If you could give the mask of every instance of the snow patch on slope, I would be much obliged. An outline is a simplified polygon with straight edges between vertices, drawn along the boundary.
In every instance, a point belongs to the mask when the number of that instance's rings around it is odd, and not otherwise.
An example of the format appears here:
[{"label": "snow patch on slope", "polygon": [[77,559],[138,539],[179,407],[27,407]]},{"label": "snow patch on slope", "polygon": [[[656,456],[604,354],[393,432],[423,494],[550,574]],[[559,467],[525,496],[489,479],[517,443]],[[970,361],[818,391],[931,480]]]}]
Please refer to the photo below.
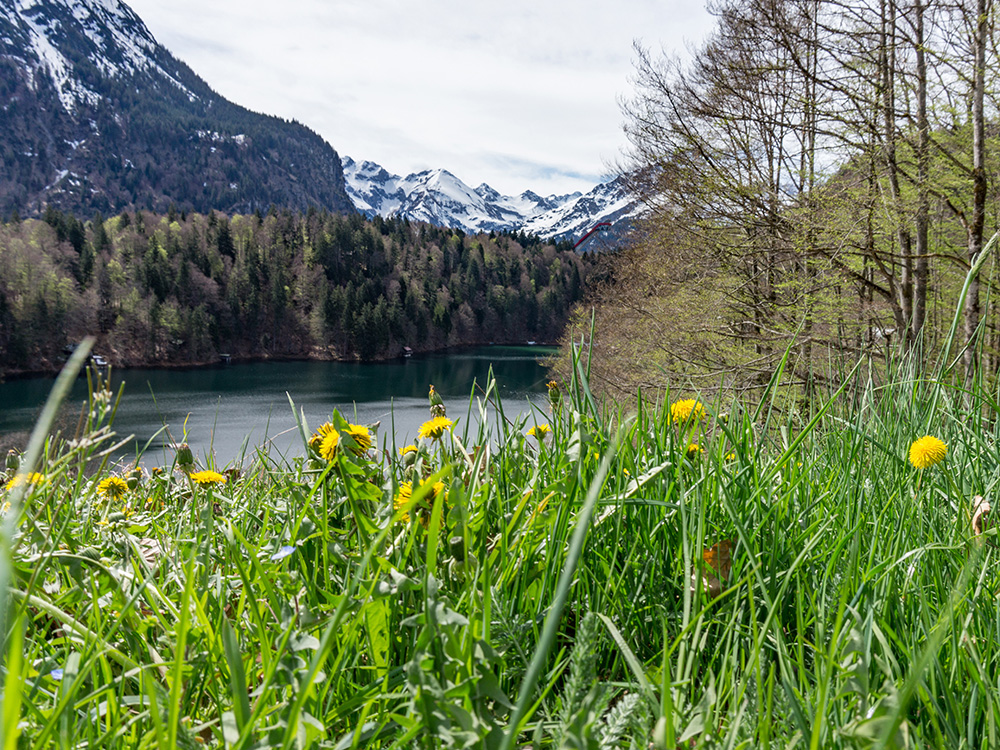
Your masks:
[{"label": "snow patch on slope", "polygon": [[158,64],[155,59],[159,46],[139,17],[125,4],[116,0],[15,0],[13,9],[6,8],[1,12],[8,21],[26,32],[35,60],[25,62],[29,85],[36,90],[39,84],[38,73],[49,74],[64,109],[72,114],[79,104],[96,105],[100,100],[100,96],[76,78],[71,64],[61,49],[68,43],[60,16],[83,34],[92,48],[87,57],[104,76],[111,77],[148,72],[161,76],[193,98],[193,94],[171,73]]}]

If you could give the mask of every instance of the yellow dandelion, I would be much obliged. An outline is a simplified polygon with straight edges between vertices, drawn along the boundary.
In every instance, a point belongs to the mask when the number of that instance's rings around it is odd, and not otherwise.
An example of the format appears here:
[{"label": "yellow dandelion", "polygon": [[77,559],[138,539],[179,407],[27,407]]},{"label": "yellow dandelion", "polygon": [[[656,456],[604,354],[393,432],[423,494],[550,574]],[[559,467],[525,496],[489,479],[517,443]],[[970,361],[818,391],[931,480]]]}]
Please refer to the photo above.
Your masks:
[{"label": "yellow dandelion", "polygon": [[117,500],[123,497],[128,491],[128,486],[127,481],[119,477],[112,476],[104,479],[98,484],[97,491],[100,495],[111,500]]},{"label": "yellow dandelion", "polygon": [[[433,484],[430,492],[427,498],[428,503],[433,504],[437,497],[445,491],[445,484],[441,480]],[[447,493],[445,493],[445,501],[447,498]]]},{"label": "yellow dandelion", "polygon": [[445,430],[450,428],[453,424],[453,421],[445,417],[438,416],[422,424],[418,431],[418,438],[423,438],[428,437],[436,440],[442,436]]},{"label": "yellow dandelion", "polygon": [[10,491],[24,484],[28,484],[36,486],[41,485],[46,479],[45,475],[37,472],[32,472],[28,474],[18,474],[6,483],[5,490]]},{"label": "yellow dandelion", "polygon": [[540,442],[552,431],[548,423],[533,426],[532,428],[527,431],[526,435],[529,436],[536,437]]},{"label": "yellow dandelion", "polygon": [[418,449],[416,446],[411,444],[399,449],[400,456],[405,456],[410,453],[416,453]]},{"label": "yellow dandelion", "polygon": [[355,441],[356,447],[351,449],[355,455],[360,456],[372,447],[372,437],[368,427],[360,425],[355,425],[351,424],[343,431]]},{"label": "yellow dandelion", "polygon": [[[399,486],[399,490],[394,499],[393,504],[394,511],[398,512],[407,507],[412,497],[412,485],[408,482],[404,482]],[[404,510],[399,519],[404,523],[409,523],[410,519],[409,513]]]},{"label": "yellow dandelion", "polygon": [[203,471],[194,472],[189,475],[191,479],[198,484],[204,486],[212,486],[216,484],[225,484],[227,480],[226,476],[217,472],[209,470],[201,470]]},{"label": "yellow dandelion", "polygon": [[698,422],[705,418],[706,414],[705,410],[702,404],[695,399],[686,399],[675,402],[670,409],[672,421],[676,423]]},{"label": "yellow dandelion", "polygon": [[919,469],[928,468],[944,460],[947,452],[947,445],[938,438],[928,435],[914,441],[909,450],[909,459],[913,466]]},{"label": "yellow dandelion", "polygon": [[690,443],[686,450],[686,455],[690,460],[697,457],[704,453],[704,449],[700,445],[696,443]]},{"label": "yellow dandelion", "polygon": [[336,434],[336,429],[332,423],[326,422],[318,428],[316,432],[312,436],[309,441],[309,447],[318,452],[319,451],[323,440],[331,433]]},{"label": "yellow dandelion", "polygon": [[340,438],[339,434],[336,430],[332,430],[323,437],[318,450],[321,457],[328,461],[333,461],[338,447]]}]

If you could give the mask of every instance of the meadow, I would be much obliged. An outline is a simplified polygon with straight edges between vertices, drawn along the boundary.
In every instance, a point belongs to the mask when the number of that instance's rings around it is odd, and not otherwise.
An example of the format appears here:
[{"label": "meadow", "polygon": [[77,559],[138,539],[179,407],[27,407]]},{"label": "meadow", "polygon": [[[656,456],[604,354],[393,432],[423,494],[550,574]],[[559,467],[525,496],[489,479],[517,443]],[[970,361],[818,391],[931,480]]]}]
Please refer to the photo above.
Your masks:
[{"label": "meadow", "polygon": [[904,360],[887,369],[866,362],[841,375],[839,388],[804,400],[786,397],[780,369],[757,397],[722,402],[687,393],[638,396],[631,408],[600,403],[589,390],[587,354],[576,353],[570,377],[550,386],[550,410],[497,427],[469,418],[476,410],[503,409],[491,382],[464,403],[432,402],[420,440],[400,447],[334,413],[326,425],[300,425],[303,457],[277,461],[261,449],[234,466],[201,466],[181,447],[174,465],[151,471],[108,465],[117,400],[96,378],[76,435],[48,435],[56,405],[85,354],[85,346],[61,377],[24,454],[9,456],[3,494],[0,631],[4,633],[0,738],[3,748],[524,748],[813,748],[994,747],[1000,742],[1000,582],[988,505],[998,480],[996,394],[980,384],[965,389],[941,373],[928,377]]}]

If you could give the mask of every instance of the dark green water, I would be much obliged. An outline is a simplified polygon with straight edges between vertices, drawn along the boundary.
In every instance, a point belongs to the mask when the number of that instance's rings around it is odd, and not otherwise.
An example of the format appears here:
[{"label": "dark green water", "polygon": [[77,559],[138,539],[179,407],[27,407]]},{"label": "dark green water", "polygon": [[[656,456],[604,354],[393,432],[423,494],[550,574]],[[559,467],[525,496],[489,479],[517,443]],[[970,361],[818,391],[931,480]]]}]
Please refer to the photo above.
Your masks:
[{"label": "dark green water", "polygon": [[[369,364],[330,362],[289,362],[242,364],[185,370],[124,370],[111,373],[114,390],[124,380],[126,389],[113,426],[120,436],[135,435],[134,441],[119,458],[131,457],[152,438],[143,461],[153,465],[173,460],[169,446],[185,437],[200,459],[212,453],[220,466],[230,463],[266,444],[273,455],[297,455],[303,449],[288,400],[290,395],[312,429],[327,420],[335,407],[349,420],[363,425],[380,421],[379,442],[401,446],[413,440],[419,425],[429,418],[427,393],[432,383],[445,400],[450,418],[465,420],[474,381],[485,387],[492,364],[505,412],[511,417],[531,411],[530,402],[544,409],[547,372],[537,361],[553,350],[533,347],[485,347]],[[0,383],[0,434],[30,430],[54,381],[43,377]],[[86,397],[86,379],[80,378],[70,398],[77,405]],[[168,430],[153,437],[166,424]]]}]

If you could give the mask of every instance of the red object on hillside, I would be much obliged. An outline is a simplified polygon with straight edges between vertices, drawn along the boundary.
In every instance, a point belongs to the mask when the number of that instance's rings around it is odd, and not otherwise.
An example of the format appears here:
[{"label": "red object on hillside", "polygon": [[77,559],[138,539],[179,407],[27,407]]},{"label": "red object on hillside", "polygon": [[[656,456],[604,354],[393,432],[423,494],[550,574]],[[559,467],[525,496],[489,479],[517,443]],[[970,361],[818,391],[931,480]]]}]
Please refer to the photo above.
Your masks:
[{"label": "red object on hillside", "polygon": [[610,222],[600,222],[587,232],[574,244],[573,249],[575,250],[596,232],[610,230],[612,226]]}]

